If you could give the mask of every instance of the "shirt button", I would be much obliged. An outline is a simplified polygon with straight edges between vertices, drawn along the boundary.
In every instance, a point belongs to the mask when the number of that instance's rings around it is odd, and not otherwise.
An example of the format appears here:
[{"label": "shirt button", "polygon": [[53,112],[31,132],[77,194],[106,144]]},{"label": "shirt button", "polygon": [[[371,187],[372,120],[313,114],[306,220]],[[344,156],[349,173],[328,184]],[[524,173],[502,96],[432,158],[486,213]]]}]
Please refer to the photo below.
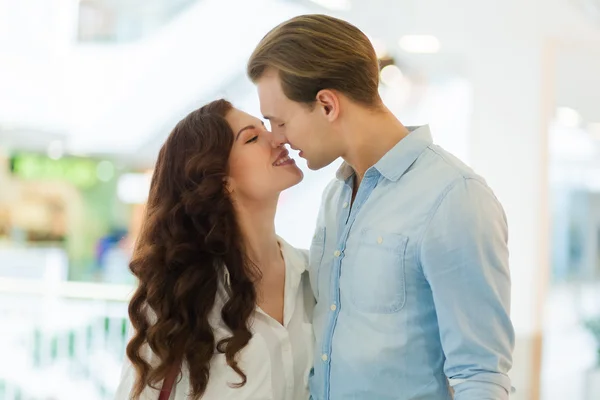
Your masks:
[{"label": "shirt button", "polygon": [[344,209],[348,207],[349,203],[348,202],[344,202],[342,206]]},{"label": "shirt button", "polygon": [[377,238],[377,243],[380,244],[383,242],[383,238],[381,236]]},{"label": "shirt button", "polygon": [[331,311],[335,311],[337,308],[336,304],[332,304],[330,307]]},{"label": "shirt button", "polygon": [[341,254],[342,253],[338,250],[337,249],[334,253],[335,258],[336,257],[339,257]]},{"label": "shirt button", "polygon": [[328,358],[327,354],[323,354],[321,357],[321,358],[323,361],[327,361],[328,359]]}]

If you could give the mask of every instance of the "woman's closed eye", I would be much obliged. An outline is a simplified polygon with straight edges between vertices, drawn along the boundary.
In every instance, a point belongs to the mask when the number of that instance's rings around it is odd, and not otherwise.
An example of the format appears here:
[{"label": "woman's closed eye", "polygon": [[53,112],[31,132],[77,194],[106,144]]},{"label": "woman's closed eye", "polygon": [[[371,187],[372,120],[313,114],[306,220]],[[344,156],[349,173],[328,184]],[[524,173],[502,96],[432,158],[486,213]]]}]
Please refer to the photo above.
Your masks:
[{"label": "woman's closed eye", "polygon": [[253,137],[247,141],[245,142],[248,143],[256,142],[258,138],[258,135]]}]

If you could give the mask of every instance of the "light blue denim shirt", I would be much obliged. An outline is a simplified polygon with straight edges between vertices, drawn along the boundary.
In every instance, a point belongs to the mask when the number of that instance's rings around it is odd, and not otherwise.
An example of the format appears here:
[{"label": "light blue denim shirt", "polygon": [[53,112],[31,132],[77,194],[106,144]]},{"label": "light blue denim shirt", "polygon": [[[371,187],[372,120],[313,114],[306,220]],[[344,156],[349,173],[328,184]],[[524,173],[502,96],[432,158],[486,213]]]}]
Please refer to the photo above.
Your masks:
[{"label": "light blue denim shirt", "polygon": [[507,399],[512,384],[507,374],[512,364],[514,333],[509,314],[511,289],[507,245],[507,223],[502,207],[485,181],[459,160],[433,143],[428,126],[416,127],[366,173],[351,206],[353,170],[344,163],[324,193],[316,231],[310,251],[310,279],[317,302],[314,317],[316,344],[315,365],[310,377],[311,397],[315,400],[336,400],[353,399],[368,400],[451,399],[449,384],[454,388],[456,400]]}]

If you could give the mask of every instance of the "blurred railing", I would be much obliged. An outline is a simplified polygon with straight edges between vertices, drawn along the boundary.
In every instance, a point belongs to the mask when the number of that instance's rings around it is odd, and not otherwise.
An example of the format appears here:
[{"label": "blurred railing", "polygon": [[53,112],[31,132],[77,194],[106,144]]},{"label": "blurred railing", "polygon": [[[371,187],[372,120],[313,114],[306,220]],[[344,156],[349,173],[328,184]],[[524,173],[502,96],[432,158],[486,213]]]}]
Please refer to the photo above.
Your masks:
[{"label": "blurred railing", "polygon": [[135,41],[147,36],[169,22],[197,0],[81,0],[79,4],[78,17],[78,38],[80,42],[97,42],[120,43]]},{"label": "blurred railing", "polygon": [[40,281],[0,278],[0,400],[59,400],[82,399],[96,400],[112,399],[118,382],[128,336],[127,301],[133,287],[125,285],[112,285],[92,283],[62,282],[47,283]]}]

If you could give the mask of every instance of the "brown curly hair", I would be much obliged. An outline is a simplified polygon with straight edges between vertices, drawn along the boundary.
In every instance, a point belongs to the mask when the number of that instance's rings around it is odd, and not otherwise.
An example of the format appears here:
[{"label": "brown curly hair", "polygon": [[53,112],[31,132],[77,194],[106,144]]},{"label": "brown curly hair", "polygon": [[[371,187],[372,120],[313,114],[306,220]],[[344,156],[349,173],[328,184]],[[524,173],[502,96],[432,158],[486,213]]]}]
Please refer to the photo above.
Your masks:
[{"label": "brown curly hair", "polygon": [[[228,172],[228,161],[234,138],[232,130],[225,118],[233,106],[225,100],[216,100],[191,113],[179,122],[161,148],[152,178],[145,219],[129,268],[140,282],[129,304],[129,316],[135,332],[127,347],[127,355],[138,373],[131,397],[137,400],[146,386],[157,389],[158,384],[174,373],[180,375],[182,362],[188,365],[192,399],[198,399],[205,393],[209,377],[209,363],[216,349],[225,354],[228,365],[241,377],[240,387],[246,383],[246,377],[236,362],[236,354],[252,339],[248,321],[255,307],[256,295],[254,284],[255,269],[246,258],[233,204],[225,182]],[[221,317],[231,332],[231,336],[217,343],[208,319],[215,302],[218,284],[225,265],[230,276],[229,299],[221,311]],[[143,357],[143,350],[147,345],[159,360],[158,366]]]}]

